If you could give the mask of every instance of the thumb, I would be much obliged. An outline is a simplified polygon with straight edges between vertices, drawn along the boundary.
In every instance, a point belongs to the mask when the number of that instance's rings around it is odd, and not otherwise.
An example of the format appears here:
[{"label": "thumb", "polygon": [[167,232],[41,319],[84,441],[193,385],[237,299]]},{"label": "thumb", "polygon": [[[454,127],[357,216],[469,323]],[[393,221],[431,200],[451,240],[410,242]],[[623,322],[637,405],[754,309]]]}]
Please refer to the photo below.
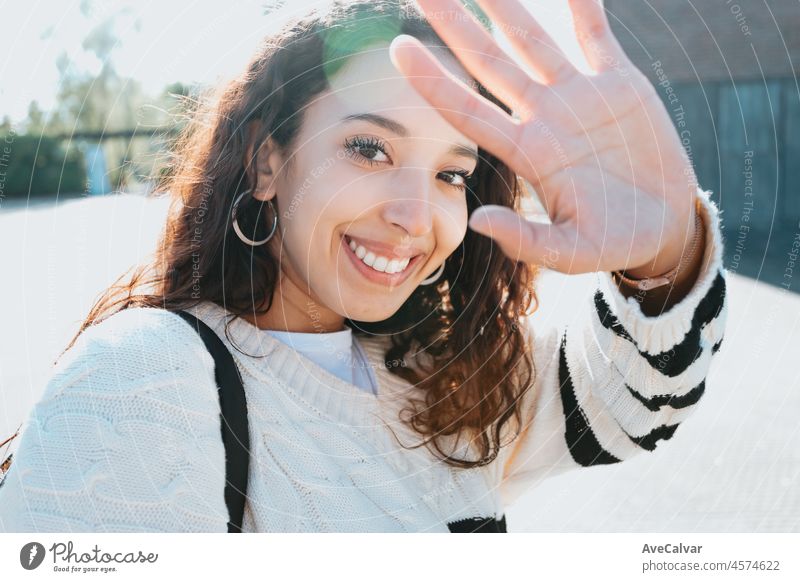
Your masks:
[{"label": "thumb", "polygon": [[558,270],[569,251],[566,247],[562,249],[564,236],[559,226],[552,224],[531,222],[512,209],[497,205],[485,205],[475,210],[470,217],[468,225],[474,231],[492,238],[500,247],[504,254],[513,260],[542,265],[550,269]]}]

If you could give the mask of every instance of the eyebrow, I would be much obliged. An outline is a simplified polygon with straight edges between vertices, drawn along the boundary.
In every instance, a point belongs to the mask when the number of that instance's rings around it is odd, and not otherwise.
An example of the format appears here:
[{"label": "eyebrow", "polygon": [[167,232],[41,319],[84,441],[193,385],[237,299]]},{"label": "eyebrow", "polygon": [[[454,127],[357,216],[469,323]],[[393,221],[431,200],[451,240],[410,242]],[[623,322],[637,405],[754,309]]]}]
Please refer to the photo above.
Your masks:
[{"label": "eyebrow", "polygon": [[[383,128],[401,137],[407,137],[409,133],[408,129],[403,125],[389,118],[376,114],[366,113],[348,115],[342,119],[343,122],[362,121],[368,122]],[[455,155],[469,158],[477,162],[479,158],[478,153],[475,149],[462,145],[458,144],[452,146],[448,151],[448,153]]]}]

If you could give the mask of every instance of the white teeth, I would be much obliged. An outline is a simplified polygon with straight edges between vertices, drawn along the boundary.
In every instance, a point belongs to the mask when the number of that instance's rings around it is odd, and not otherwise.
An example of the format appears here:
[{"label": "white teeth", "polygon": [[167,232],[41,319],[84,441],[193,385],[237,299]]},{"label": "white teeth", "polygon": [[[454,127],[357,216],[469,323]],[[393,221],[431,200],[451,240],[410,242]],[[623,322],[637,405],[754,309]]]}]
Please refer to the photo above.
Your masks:
[{"label": "white teeth", "polygon": [[372,268],[380,272],[384,272],[388,263],[388,259],[384,257],[381,256],[377,257],[372,265]]},{"label": "white teeth", "polygon": [[404,271],[412,258],[410,257],[403,259],[390,259],[380,256],[376,256],[373,252],[369,251],[364,247],[350,240],[349,246],[357,257],[363,262],[377,271],[391,274]]},{"label": "white teeth", "polygon": [[402,261],[395,259],[390,260],[384,272],[390,273],[394,273],[399,272],[403,270],[402,265]]}]

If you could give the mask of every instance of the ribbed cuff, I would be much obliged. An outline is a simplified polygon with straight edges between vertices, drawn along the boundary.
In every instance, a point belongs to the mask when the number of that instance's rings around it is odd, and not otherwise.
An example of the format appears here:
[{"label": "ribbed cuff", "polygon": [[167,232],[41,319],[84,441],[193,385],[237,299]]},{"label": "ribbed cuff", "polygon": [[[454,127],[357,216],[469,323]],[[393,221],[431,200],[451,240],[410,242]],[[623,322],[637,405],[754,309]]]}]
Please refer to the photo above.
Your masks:
[{"label": "ribbed cuff", "polygon": [[635,296],[625,297],[620,291],[610,272],[598,272],[598,286],[605,300],[620,323],[636,343],[639,349],[651,353],[659,353],[669,349],[682,339],[692,326],[693,316],[699,304],[708,294],[723,269],[723,243],[717,206],[709,199],[710,193],[699,188],[696,194],[700,202],[698,207],[705,226],[705,246],[701,270],[695,283],[689,293],[667,311],[657,316],[648,316],[643,313],[640,305]]}]

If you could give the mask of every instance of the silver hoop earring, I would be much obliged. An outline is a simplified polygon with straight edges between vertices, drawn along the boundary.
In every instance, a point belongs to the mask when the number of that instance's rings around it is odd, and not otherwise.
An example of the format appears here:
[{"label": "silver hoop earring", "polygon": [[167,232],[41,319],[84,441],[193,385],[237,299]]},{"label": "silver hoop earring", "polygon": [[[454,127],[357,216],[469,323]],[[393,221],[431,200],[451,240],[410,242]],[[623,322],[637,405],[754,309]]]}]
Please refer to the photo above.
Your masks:
[{"label": "silver hoop earring", "polygon": [[232,225],[237,236],[245,243],[251,246],[259,246],[268,242],[276,231],[278,215],[271,200],[266,201],[274,217],[271,231],[269,235],[264,239],[260,241],[255,241],[245,236],[239,226],[237,217],[238,207],[243,197],[251,192],[251,190],[245,190],[237,196],[232,209]]},{"label": "silver hoop earring", "polygon": [[441,276],[444,271],[445,263],[442,263],[437,272],[432,275],[428,278],[419,283],[421,285],[428,285],[437,281]]}]

